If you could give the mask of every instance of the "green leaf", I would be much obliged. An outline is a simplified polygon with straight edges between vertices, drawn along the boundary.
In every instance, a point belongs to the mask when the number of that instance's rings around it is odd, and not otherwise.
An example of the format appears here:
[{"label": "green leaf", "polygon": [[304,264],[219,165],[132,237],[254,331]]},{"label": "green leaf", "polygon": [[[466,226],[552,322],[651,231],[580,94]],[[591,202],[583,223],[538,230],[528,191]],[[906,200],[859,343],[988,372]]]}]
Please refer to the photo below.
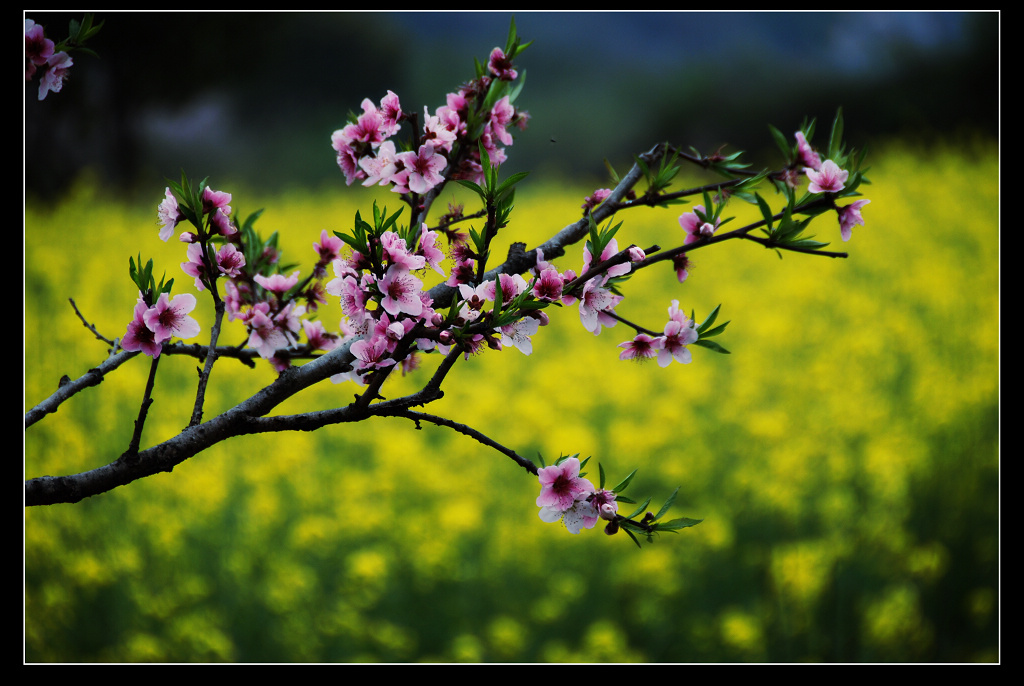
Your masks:
[{"label": "green leaf", "polygon": [[694,526],[702,522],[702,519],[682,518],[678,518],[666,522],[657,524],[656,527],[658,531],[675,531]]},{"label": "green leaf", "polygon": [[693,343],[693,344],[724,354],[731,354],[730,352],[715,342],[703,339],[699,339]]},{"label": "green leaf", "polygon": [[773,228],[773,214],[769,205],[759,194],[755,194],[756,201],[766,222],[769,232],[771,232]]},{"label": "green leaf", "polygon": [[842,107],[838,108],[836,117],[834,121],[831,133],[828,150],[830,159],[835,159],[840,156],[841,152],[843,130],[844,126],[843,122]]},{"label": "green leaf", "polygon": [[625,490],[634,476],[637,472],[637,469],[634,469],[630,474],[626,476],[623,480],[612,489],[611,490],[617,494]]},{"label": "green leaf", "polygon": [[722,333],[730,322],[726,322],[708,331],[701,333],[700,336],[705,339],[716,336]]},{"label": "green leaf", "polygon": [[605,472],[601,463],[599,463],[599,489],[604,489],[605,481]]},{"label": "green leaf", "polygon": [[718,315],[721,306],[720,304],[715,307],[705,320],[697,328],[698,334],[703,334],[703,332],[713,325]]},{"label": "green leaf", "polygon": [[632,513],[625,519],[631,519],[644,512],[651,500],[650,496]]},{"label": "green leaf", "polygon": [[679,490],[678,486],[669,497],[655,516],[654,521],[658,520],[669,510],[673,503]]},{"label": "green leaf", "polygon": [[787,138],[775,127],[769,124],[769,128],[777,146],[783,154],[784,158],[788,160],[792,155],[792,148]]},{"label": "green leaf", "polygon": [[495,196],[500,198],[506,191],[523,179],[528,176],[529,172],[518,172],[508,177],[497,189],[495,192]]}]

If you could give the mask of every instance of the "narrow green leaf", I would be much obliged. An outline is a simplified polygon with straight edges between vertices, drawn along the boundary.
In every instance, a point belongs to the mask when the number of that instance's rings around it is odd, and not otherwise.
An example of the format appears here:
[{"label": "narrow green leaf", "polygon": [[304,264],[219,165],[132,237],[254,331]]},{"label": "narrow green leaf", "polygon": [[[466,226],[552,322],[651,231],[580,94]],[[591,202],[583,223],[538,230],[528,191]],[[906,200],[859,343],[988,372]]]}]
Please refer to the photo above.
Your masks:
[{"label": "narrow green leaf", "polygon": [[841,152],[843,130],[844,126],[843,122],[842,107],[838,108],[836,117],[834,121],[829,143],[829,158],[834,159],[838,157]]},{"label": "narrow green leaf", "polygon": [[700,334],[712,326],[717,318],[721,305],[720,303],[719,305],[715,307],[705,320],[698,326],[697,331]]},{"label": "narrow green leaf", "polygon": [[631,519],[644,512],[651,500],[649,496],[634,512],[629,515],[626,519]]},{"label": "narrow green leaf", "polygon": [[637,469],[634,469],[630,474],[626,476],[623,480],[612,489],[611,490],[617,494],[625,490],[634,476],[637,472]]},{"label": "narrow green leaf", "polygon": [[679,490],[678,486],[669,497],[658,512],[655,514],[654,521],[659,520],[670,508],[673,504]]},{"label": "narrow green leaf", "polygon": [[730,352],[715,342],[703,339],[699,339],[693,344],[724,354],[731,354]]},{"label": "narrow green leaf", "polygon": [[792,148],[787,138],[776,127],[769,125],[770,131],[777,146],[783,154],[784,157],[788,160],[792,154]]},{"label": "narrow green leaf", "polygon": [[702,522],[702,519],[682,518],[678,518],[657,525],[657,530],[662,531],[675,531],[694,526]]}]

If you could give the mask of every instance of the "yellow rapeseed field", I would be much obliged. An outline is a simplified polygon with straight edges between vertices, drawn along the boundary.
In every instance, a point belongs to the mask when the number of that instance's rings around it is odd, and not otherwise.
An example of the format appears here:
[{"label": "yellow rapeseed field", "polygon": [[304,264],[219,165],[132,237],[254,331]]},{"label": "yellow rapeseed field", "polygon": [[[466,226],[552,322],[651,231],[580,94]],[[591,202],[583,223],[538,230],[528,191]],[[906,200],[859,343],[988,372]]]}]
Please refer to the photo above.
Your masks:
[{"label": "yellow rapeseed field", "polygon": [[[229,440],[165,473],[73,505],[27,508],[25,515],[25,647],[27,661],[997,661],[999,272],[998,164],[994,146],[924,151],[893,144],[871,158],[864,225],[843,245],[832,214],[816,219],[810,232],[851,256],[842,260],[776,253],[738,240],[694,251],[691,277],[682,285],[666,265],[631,278],[617,312],[650,328],[662,328],[672,299],[701,319],[720,302],[727,356],[694,347],[691,365],[619,362],[617,344],[633,336],[622,323],[596,337],[582,329],[575,308],[549,309],[552,322],[534,338],[534,353],[487,351],[455,366],[431,412],[468,424],[528,457],[578,453],[603,465],[612,483],[639,468],[627,495],[660,503],[679,485],[673,515],[704,519],[702,524],[637,548],[622,534],[608,538],[597,528],[575,536],[537,517],[538,482],[505,457],[451,430],[394,419]],[[25,410],[53,392],[62,374],[78,377],[106,355],[67,301],[106,337],[123,336],[136,299],[127,260],[140,254],[175,279],[175,293],[195,290],[180,268],[185,246],[157,239],[158,186],[149,205],[126,205],[85,178],[56,206],[27,205],[25,223]],[[115,460],[127,445],[150,366],[141,355],[25,432],[25,477],[74,473]],[[244,215],[263,206],[260,233],[279,231],[286,257],[308,271],[321,230],[348,230],[356,210],[369,213],[373,197],[397,210],[399,198],[353,188],[256,198],[212,180]],[[576,218],[588,189],[531,178],[522,184],[512,222],[499,238],[535,245]],[[195,392],[195,360],[162,358],[143,445],[175,436],[187,424]],[[252,370],[226,359],[214,368],[205,416],[222,412],[274,379],[269,363]],[[679,209],[624,212],[618,243],[680,245]],[[348,404],[358,387],[326,382],[281,406],[281,414]],[[387,381],[383,394],[394,398],[426,381],[435,362],[428,357],[422,370]],[[197,294],[203,341],[213,320],[210,298]],[[735,200],[733,226],[760,218],[756,209]],[[561,269],[581,267],[582,248],[555,261]],[[335,330],[341,310],[333,303],[319,316]],[[245,330],[229,324],[223,342],[241,343]]]}]

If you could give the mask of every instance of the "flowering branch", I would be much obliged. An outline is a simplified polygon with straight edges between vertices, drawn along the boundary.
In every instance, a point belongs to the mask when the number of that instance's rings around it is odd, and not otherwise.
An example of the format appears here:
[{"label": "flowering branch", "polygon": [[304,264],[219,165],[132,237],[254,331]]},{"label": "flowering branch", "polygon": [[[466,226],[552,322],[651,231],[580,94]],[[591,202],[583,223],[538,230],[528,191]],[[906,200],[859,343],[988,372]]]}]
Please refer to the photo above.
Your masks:
[{"label": "flowering branch", "polygon": [[[349,231],[322,234],[313,247],[318,261],[307,276],[281,264],[276,233],[265,239],[254,228],[260,211],[244,219],[231,211],[232,195],[189,180],[169,181],[158,209],[160,239],[167,241],[186,224],[178,239],[187,246],[181,267],[197,291],[210,291],[215,318],[208,346],[171,342],[199,335],[199,325],[189,314],[197,303],[191,292],[171,296],[175,280],[155,279],[152,260],[129,259],[129,275],[139,295],[118,353],[75,382],[62,383],[57,392],[26,414],[26,428],[140,352],[152,358],[150,375],[128,450],[108,465],[75,475],[29,479],[25,485],[26,505],[75,502],[173,467],[212,446],[235,436],[282,431],[305,431],[378,417],[396,417],[448,427],[496,450],[539,478],[539,518],[562,523],[573,534],[604,519],[606,534],[624,531],[634,541],[696,525],[700,520],[685,518],[662,521],[676,494],[655,513],[646,511],[650,497],[628,515],[619,514],[619,503],[637,504],[623,494],[633,474],[608,490],[601,465],[597,487],[582,470],[589,459],[562,455],[553,465],[537,464],[465,423],[414,409],[443,398],[442,384],[455,363],[486,351],[514,347],[526,356],[532,354],[532,339],[555,311],[578,305],[582,328],[595,335],[622,322],[637,334],[619,345],[622,360],[657,359],[659,366],[692,362],[690,345],[728,354],[715,340],[730,322],[718,323],[719,304],[699,323],[672,299],[662,328],[637,324],[616,311],[635,272],[669,260],[680,282],[688,278],[687,252],[735,239],[752,241],[772,249],[845,258],[804,234],[812,219],[836,211],[843,240],[848,240],[867,200],[838,205],[866,182],[859,158],[842,146],[842,112],[835,119],[825,161],[810,145],[815,122],[803,125],[792,143],[772,128],[787,165],[778,170],[754,172],[734,154],[692,155],[663,142],[634,157],[632,168],[609,189],[599,189],[584,200],[581,216],[532,249],[514,242],[502,264],[490,267],[492,239],[509,223],[516,189],[526,172],[502,178],[500,169],[514,140],[509,127],[525,128],[529,115],[515,104],[522,86],[514,61],[529,44],[520,42],[513,22],[505,48],[494,48],[486,65],[476,63],[475,75],[433,112],[406,112],[392,90],[378,102],[363,100],[362,113],[334,132],[330,141],[347,184],[388,186],[405,205],[393,213],[375,203],[366,218],[357,212]],[[160,355],[189,355],[204,360],[189,425],[178,435],[146,449],[139,449]],[[203,422],[203,406],[214,364],[223,356],[251,365],[263,358],[279,373],[275,381],[220,415]],[[671,207],[694,195],[704,201],[679,216],[674,247],[619,248],[617,212],[637,207]],[[362,386],[347,405],[293,415],[270,415],[285,399],[326,380]],[[412,373],[424,358],[441,358],[430,378],[415,393],[387,400],[380,390],[397,368]],[[476,193],[483,209],[469,213],[451,205],[432,229],[426,221],[440,192],[451,180]],[[681,161],[725,175],[726,180],[681,191],[670,191]],[[757,204],[763,218],[733,231],[719,231],[732,218],[724,213],[731,198]],[[330,332],[313,316],[329,296],[338,298],[345,316],[337,332]],[[248,338],[241,346],[217,346],[225,316],[245,326]],[[768,183],[786,200],[783,211],[773,211],[757,189]],[[553,263],[582,242],[582,267],[561,269]],[[445,280],[428,289],[421,276],[432,269]],[[805,175],[808,189],[796,198]],[[117,347],[86,323],[99,339]],[[405,142],[398,134],[411,127]]]}]

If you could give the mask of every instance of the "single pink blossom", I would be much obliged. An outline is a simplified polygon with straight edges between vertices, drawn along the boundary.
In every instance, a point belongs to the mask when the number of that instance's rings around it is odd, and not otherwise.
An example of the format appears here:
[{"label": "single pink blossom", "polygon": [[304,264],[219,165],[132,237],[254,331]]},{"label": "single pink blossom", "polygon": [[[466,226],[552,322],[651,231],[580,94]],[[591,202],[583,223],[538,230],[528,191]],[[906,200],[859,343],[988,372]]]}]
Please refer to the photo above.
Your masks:
[{"label": "single pink blossom", "polygon": [[530,337],[536,334],[540,325],[540,321],[534,317],[526,316],[509,325],[501,327],[502,341],[502,345],[507,346],[512,345],[525,355],[530,355],[532,352],[532,341]]},{"label": "single pink blossom", "polygon": [[309,346],[311,350],[323,350],[328,351],[334,349],[339,343],[339,335],[326,332],[324,325],[321,321],[303,320],[302,324]]},{"label": "single pink blossom", "polygon": [[538,514],[543,521],[551,523],[562,520],[569,533],[576,535],[584,528],[592,528],[598,520],[599,516],[598,511],[592,503],[584,499],[575,501],[569,509],[562,511],[552,507],[542,507]]},{"label": "single pink blossom", "polygon": [[708,216],[705,209],[702,205],[696,205],[693,212],[687,212],[682,214],[679,218],[680,225],[687,234],[684,245],[690,244],[711,236],[715,233],[721,221],[716,219],[713,225],[706,220]]},{"label": "single pink blossom", "polygon": [[241,273],[241,268],[246,265],[244,254],[240,251],[231,243],[227,243],[218,250],[216,258],[217,260],[217,266],[220,272],[231,278],[237,278]]},{"label": "single pink blossom", "polygon": [[837,164],[831,160],[827,160],[822,163],[819,171],[809,167],[803,168],[810,181],[808,189],[810,193],[834,193],[843,190],[845,182],[849,176],[849,172],[839,168]]},{"label": "single pink blossom", "polygon": [[149,308],[141,299],[135,306],[133,319],[128,325],[127,330],[121,341],[121,349],[131,352],[140,351],[155,359],[159,356],[162,350],[162,345],[156,339],[156,334],[145,324],[145,315]]},{"label": "single pink blossom", "polygon": [[45,66],[46,70],[43,75],[40,82],[38,97],[40,101],[44,100],[49,92],[57,93],[62,89],[63,83],[73,62],[69,55],[62,51],[52,55],[47,60]]},{"label": "single pink blossom", "polygon": [[366,156],[359,158],[358,164],[365,174],[366,178],[363,182],[362,186],[385,185],[391,183],[392,179],[398,170],[396,149],[393,141],[384,141],[377,150],[375,156]]},{"label": "single pink blossom", "polygon": [[402,115],[402,111],[399,98],[395,93],[389,90],[386,95],[381,99],[379,112],[381,116],[382,120],[380,128],[381,134],[385,137],[389,137],[395,135],[400,129],[399,121]]},{"label": "single pink blossom", "polygon": [[25,19],[26,60],[26,82],[34,76],[37,67],[44,65],[54,52],[55,44],[44,36],[44,28],[30,19]]},{"label": "single pink blossom", "polygon": [[396,265],[391,265],[378,285],[382,295],[381,305],[391,316],[396,316],[402,312],[417,317],[423,309],[423,304],[418,294],[422,287],[422,282],[407,271]]},{"label": "single pink blossom", "polygon": [[251,308],[244,319],[251,330],[248,342],[249,347],[257,350],[263,359],[272,359],[277,349],[289,346],[289,338],[280,330],[275,322],[269,315],[269,303],[261,302]]},{"label": "single pink blossom", "polygon": [[621,360],[633,359],[639,362],[656,357],[658,353],[659,341],[647,334],[640,333],[635,336],[633,340],[621,343],[617,346],[625,349],[620,355]]},{"label": "single pink blossom", "polygon": [[415,152],[411,151],[397,154],[396,158],[401,161],[405,168],[394,176],[395,186],[394,191],[402,193],[409,192],[420,194],[424,194],[444,180],[440,173],[446,165],[446,159],[441,155],[436,153],[433,145],[428,143],[423,145]]},{"label": "single pink blossom", "polygon": [[417,270],[423,268],[425,264],[425,257],[413,254],[408,248],[406,241],[393,231],[384,231],[381,237],[381,246],[384,255],[390,263],[408,271]]},{"label": "single pink blossom", "polygon": [[389,357],[388,342],[384,337],[374,335],[368,340],[364,338],[357,341],[352,344],[350,351],[357,359],[356,366],[359,370],[376,370],[396,364],[396,360]]},{"label": "single pink blossom", "polygon": [[203,261],[203,249],[200,243],[196,242],[189,244],[186,253],[188,261],[181,264],[182,269],[187,275],[195,277],[195,288],[200,291],[205,290],[207,279],[206,267]]},{"label": "single pink blossom", "polygon": [[863,199],[856,201],[850,205],[838,209],[838,216],[841,229],[841,234],[843,241],[847,241],[851,238],[853,225],[859,225],[863,226],[865,223],[861,213],[861,208],[871,200]]},{"label": "single pink blossom", "polygon": [[173,336],[184,339],[195,337],[200,331],[200,327],[197,321],[187,314],[196,307],[196,297],[188,293],[179,294],[172,299],[167,293],[161,293],[157,303],[145,312],[144,319],[147,327],[154,333],[156,342],[162,343],[168,340]]},{"label": "single pink blossom", "polygon": [[426,265],[432,268],[443,277],[446,277],[445,270],[439,265],[445,258],[444,252],[436,247],[437,241],[437,233],[429,230],[427,224],[423,222],[421,229],[417,245],[416,254],[422,256],[425,260]]},{"label": "single pink blossom", "polygon": [[592,210],[602,203],[613,192],[609,189],[603,188],[594,191],[592,195],[585,197],[584,204],[580,206],[585,212]]},{"label": "single pink blossom", "polygon": [[539,469],[538,476],[541,486],[541,492],[536,501],[537,506],[552,508],[563,512],[571,508],[576,501],[585,499],[595,489],[590,481],[579,476],[580,462],[577,457],[569,457],[559,464]]},{"label": "single pink blossom", "polygon": [[274,293],[280,298],[298,283],[299,271],[295,271],[291,276],[287,277],[281,274],[274,274],[268,277],[261,275],[254,276],[254,280],[266,290]]},{"label": "single pink blossom", "polygon": [[512,62],[499,47],[495,47],[490,55],[488,62],[488,71],[500,80],[511,81],[516,79],[518,75],[516,70],[512,68]]},{"label": "single pink blossom", "polygon": [[165,193],[165,197],[158,207],[158,219],[161,226],[159,237],[165,242],[170,238],[178,224],[185,218],[181,211],[176,198],[167,186]]},{"label": "single pink blossom", "polygon": [[564,283],[561,276],[555,267],[549,266],[543,270],[535,281],[533,286],[532,293],[535,299],[556,302],[562,298],[562,291]]},{"label": "single pink blossom", "polygon": [[798,131],[795,135],[798,145],[798,154],[804,165],[818,171],[822,164],[820,157],[811,147],[805,137],[803,131]]},{"label": "single pink blossom", "polygon": [[596,335],[600,334],[602,326],[612,327],[618,322],[608,313],[613,313],[613,308],[622,300],[622,296],[617,295],[602,286],[603,280],[595,278],[589,280],[585,285],[579,301],[579,310],[582,323],[585,329]]}]

